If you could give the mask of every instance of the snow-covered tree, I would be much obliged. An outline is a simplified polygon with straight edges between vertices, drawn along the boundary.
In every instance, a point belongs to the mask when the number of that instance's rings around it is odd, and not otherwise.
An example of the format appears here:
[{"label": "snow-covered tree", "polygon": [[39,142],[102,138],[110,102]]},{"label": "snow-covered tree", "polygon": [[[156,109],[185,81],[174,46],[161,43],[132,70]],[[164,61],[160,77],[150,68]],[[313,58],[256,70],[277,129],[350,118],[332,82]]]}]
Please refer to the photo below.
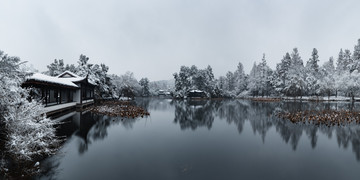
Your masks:
[{"label": "snow-covered tree", "polygon": [[354,46],[354,51],[352,56],[353,64],[351,67],[352,67],[351,70],[351,72],[355,70],[356,70],[360,71],[360,39],[358,39],[358,41],[357,45]]},{"label": "snow-covered tree", "polygon": [[181,66],[180,71],[179,73],[175,73],[173,74],[175,81],[175,90],[178,96],[180,97],[184,97],[186,94],[189,89],[190,91],[190,89],[192,85],[191,73],[191,69],[189,67],[185,66]]},{"label": "snow-covered tree", "polygon": [[305,80],[306,82],[308,95],[319,95],[320,93],[320,82],[319,80],[321,75],[319,71],[319,64],[318,66],[319,59],[318,52],[316,48],[314,48],[312,52],[311,58],[307,61],[306,67],[306,71],[307,75]]},{"label": "snow-covered tree", "polygon": [[90,81],[96,83],[97,85],[95,89],[95,94],[97,98],[101,98],[114,96],[112,90],[111,92],[112,86],[110,82],[110,79],[107,73],[109,69],[109,67],[104,64],[90,64],[89,61],[89,57],[85,56],[86,55],[81,54],[79,59],[78,61],[78,65],[76,66],[72,64],[67,64],[65,65],[63,60],[61,59],[59,60],[55,59],[54,62],[47,66],[48,70],[49,71],[45,72],[47,74],[51,76],[56,76],[60,74],[66,70],[73,72],[78,75],[84,77],[88,77]]},{"label": "snow-covered tree", "polygon": [[271,94],[272,90],[271,80],[272,74],[273,73],[271,69],[267,64],[265,56],[265,54],[263,54],[263,57],[261,63],[260,62],[258,66],[259,70],[259,90],[259,95],[264,96],[264,95],[268,96]]},{"label": "snow-covered tree", "polygon": [[54,62],[47,66],[48,70],[46,73],[47,74],[51,76],[56,76],[60,74],[65,71],[65,68],[63,59],[58,59],[60,60],[55,59]]},{"label": "snow-covered tree", "polygon": [[247,89],[247,77],[244,71],[244,68],[242,63],[240,61],[235,72],[234,73],[236,85],[235,90],[236,90],[236,94],[240,94],[241,93]]},{"label": "snow-covered tree", "polygon": [[332,56],[331,58],[330,56],[329,61],[325,62],[322,67],[320,73],[321,73],[320,86],[320,92],[325,95],[326,95],[329,97],[332,93],[336,92],[335,83],[335,71],[334,60]]},{"label": "snow-covered tree", "polygon": [[255,62],[251,70],[249,75],[249,79],[248,88],[252,96],[253,94],[253,96],[257,96],[259,95],[260,81],[260,75],[259,68],[256,64],[256,62]]},{"label": "snow-covered tree", "polygon": [[355,68],[352,57],[350,50],[346,49],[344,55],[344,62],[345,70],[351,72],[352,72],[356,69]]},{"label": "snow-covered tree", "polygon": [[340,78],[339,85],[339,90],[345,93],[345,95],[352,98],[353,101],[354,99],[354,97],[358,95],[359,95],[360,85],[360,75],[356,69],[353,73],[347,72],[343,73],[339,78]]},{"label": "snow-covered tree", "polygon": [[179,73],[175,73],[173,74],[175,81],[175,96],[178,97],[182,97],[186,96],[187,92],[192,89],[196,89],[204,91],[208,96],[210,96],[214,93],[215,81],[211,66],[207,66],[207,68],[203,69],[199,69],[194,65],[190,67],[185,66],[181,66],[180,71]]},{"label": "snow-covered tree", "polygon": [[233,73],[230,71],[229,70],[226,74],[226,90],[230,91],[234,91],[235,89],[235,80],[234,73]]},{"label": "snow-covered tree", "polygon": [[20,70],[19,65],[22,63],[19,58],[9,56],[0,51],[0,111],[2,112],[0,115],[0,121],[7,135],[6,138],[6,144],[7,152],[11,154],[11,156],[17,160],[17,163],[25,163],[31,161],[33,158],[51,154],[56,150],[59,141],[56,138],[55,134],[54,121],[52,121],[45,116],[43,109],[44,109],[43,105],[35,100],[28,101],[30,98],[28,89],[24,89],[20,86],[28,74]]},{"label": "snow-covered tree", "polygon": [[285,86],[283,91],[285,95],[290,96],[302,96],[304,93],[306,87],[305,80],[305,69],[303,64],[303,60],[302,60],[297,48],[294,48],[292,53],[291,54],[291,61],[290,66],[288,70],[288,75],[286,78]]},{"label": "snow-covered tree", "polygon": [[140,79],[139,83],[142,88],[142,96],[149,96],[150,94],[149,86],[149,82],[148,78],[144,78]]},{"label": "snow-covered tree", "polygon": [[78,63],[78,66],[76,68],[76,74],[80,76],[85,77],[89,75],[90,73],[91,75],[91,71],[93,64],[88,63],[89,59],[90,58],[85,55],[81,54],[79,59],[77,63]]},{"label": "snow-covered tree", "polygon": [[134,73],[128,71],[124,74],[119,76],[117,75],[111,75],[110,79],[111,83],[113,86],[113,92],[117,94],[118,97],[124,96],[125,97],[131,97],[136,96],[141,94],[141,87],[139,83],[134,76]]},{"label": "snow-covered tree", "polygon": [[346,66],[344,58],[344,53],[342,49],[340,49],[340,51],[338,55],[337,64],[336,70],[338,73],[339,74],[340,74],[345,71],[346,71]]},{"label": "snow-covered tree", "polygon": [[289,69],[291,66],[291,57],[289,53],[286,53],[286,54],[283,58],[279,64],[277,64],[275,73],[273,75],[273,81],[272,83],[275,90],[278,94],[285,93],[284,91],[288,78],[289,73]]},{"label": "snow-covered tree", "polygon": [[210,93],[210,95],[216,94],[218,93],[214,92],[215,84],[216,84],[215,79],[212,68],[209,64],[204,70],[205,76],[205,82],[206,82],[204,90],[205,91]]},{"label": "snow-covered tree", "polygon": [[66,70],[71,72],[76,73],[76,66],[73,64],[68,65],[70,64],[66,64],[65,69]]}]

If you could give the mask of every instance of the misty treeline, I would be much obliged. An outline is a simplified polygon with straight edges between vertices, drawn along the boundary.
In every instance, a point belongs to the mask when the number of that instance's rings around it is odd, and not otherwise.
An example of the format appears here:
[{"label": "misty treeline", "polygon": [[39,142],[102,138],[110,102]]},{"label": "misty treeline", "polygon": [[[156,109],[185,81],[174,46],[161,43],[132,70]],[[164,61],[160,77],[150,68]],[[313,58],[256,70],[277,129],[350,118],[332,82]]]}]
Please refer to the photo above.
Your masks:
[{"label": "misty treeline", "polygon": [[275,70],[271,69],[267,64],[265,53],[259,63],[255,62],[249,74],[245,74],[243,66],[240,62],[236,70],[227,72],[225,76],[221,76],[215,80],[210,66],[204,69],[199,69],[195,66],[187,67],[183,65],[178,73],[174,73],[176,97],[184,97],[189,90],[195,89],[204,91],[208,97],[235,97],[258,96],[287,96],[291,97],[314,96],[345,96],[353,98],[360,95],[360,39],[352,52],[347,49],[341,49],[336,60],[331,56],[321,67],[319,64],[319,56],[316,48],[313,49],[309,59],[305,63],[299,53],[298,49],[294,48],[291,53],[286,53],[277,65]]},{"label": "misty treeline", "polygon": [[166,90],[170,87],[169,82],[165,81],[160,81],[152,82],[147,78],[142,78],[138,81],[132,72],[127,72],[121,75],[110,74],[108,73],[109,67],[104,64],[93,64],[89,62],[89,57],[84,55],[80,55],[77,65],[71,64],[65,64],[63,59],[58,59],[60,60],[55,59],[52,63],[47,66],[48,70],[44,73],[51,76],[56,76],[60,74],[65,71],[70,71],[80,76],[84,77],[88,77],[90,81],[94,82],[97,85],[95,89],[95,98],[114,98],[125,97],[146,96],[157,95],[157,90],[162,89]]}]

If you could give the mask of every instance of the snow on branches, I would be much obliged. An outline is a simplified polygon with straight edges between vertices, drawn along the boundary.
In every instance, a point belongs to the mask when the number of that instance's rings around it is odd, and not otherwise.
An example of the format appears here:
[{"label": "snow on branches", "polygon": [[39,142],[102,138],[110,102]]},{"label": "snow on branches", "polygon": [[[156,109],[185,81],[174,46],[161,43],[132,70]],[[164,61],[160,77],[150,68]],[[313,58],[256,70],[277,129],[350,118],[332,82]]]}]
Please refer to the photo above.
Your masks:
[{"label": "snow on branches", "polygon": [[58,145],[58,141],[55,136],[54,122],[47,118],[45,116],[43,112],[43,105],[35,100],[29,101],[29,91],[20,87],[27,73],[20,70],[19,65],[22,63],[19,58],[9,56],[0,51],[0,109],[2,113],[0,115],[0,120],[6,133],[6,144],[7,152],[13,156],[13,158],[20,160],[31,160],[35,157],[53,153],[56,149]]}]

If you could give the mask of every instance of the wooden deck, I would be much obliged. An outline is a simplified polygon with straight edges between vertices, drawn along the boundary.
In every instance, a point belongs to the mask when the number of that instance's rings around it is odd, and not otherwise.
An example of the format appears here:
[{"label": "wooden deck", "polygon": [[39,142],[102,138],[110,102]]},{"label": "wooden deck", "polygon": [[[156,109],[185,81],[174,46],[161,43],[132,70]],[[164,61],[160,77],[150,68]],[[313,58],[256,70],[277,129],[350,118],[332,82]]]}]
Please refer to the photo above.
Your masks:
[{"label": "wooden deck", "polygon": [[44,109],[47,116],[52,116],[52,115],[67,111],[72,110],[78,110],[91,105],[94,104],[94,100],[88,100],[86,101],[85,101],[81,104],[79,104],[75,102],[68,103],[56,105],[45,107],[45,109]]}]

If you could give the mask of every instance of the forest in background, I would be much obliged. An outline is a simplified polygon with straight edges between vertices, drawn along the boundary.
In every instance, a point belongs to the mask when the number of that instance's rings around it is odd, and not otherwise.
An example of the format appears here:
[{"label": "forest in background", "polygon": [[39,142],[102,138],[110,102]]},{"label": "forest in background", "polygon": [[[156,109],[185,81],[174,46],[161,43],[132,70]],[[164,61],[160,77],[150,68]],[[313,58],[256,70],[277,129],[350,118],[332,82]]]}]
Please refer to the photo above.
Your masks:
[{"label": "forest in background", "polygon": [[190,90],[200,90],[204,92],[208,98],[217,98],[222,97],[233,98],[252,97],[256,96],[267,97],[285,97],[320,96],[324,97],[337,96],[343,96],[353,98],[359,96],[360,84],[360,38],[352,51],[340,49],[337,59],[330,57],[323,65],[319,66],[319,53],[315,47],[310,55],[310,58],[305,62],[302,58],[297,48],[293,48],[291,53],[286,53],[273,70],[268,66],[265,54],[259,63],[255,62],[249,74],[245,73],[243,65],[239,62],[235,71],[229,71],[224,75],[215,79],[212,68],[209,64],[205,69],[200,69],[193,65],[191,67],[185,66],[181,66],[180,71],[173,74],[174,80],[152,81],[145,77],[137,80],[132,72],[126,72],[122,75],[108,74],[109,67],[104,64],[92,64],[86,55],[81,55],[76,65],[72,64],[65,64],[63,59],[56,59],[51,64],[47,65],[48,70],[42,73],[52,76],[55,76],[67,70],[84,77],[87,76],[92,81],[98,85],[95,90],[95,98],[109,98],[116,99],[121,97],[150,96],[157,96],[159,91],[161,90],[170,92],[175,98],[185,98]]},{"label": "forest in background", "polygon": [[215,79],[210,66],[204,69],[199,69],[194,65],[190,67],[182,66],[178,73],[174,73],[175,85],[174,96],[180,98],[186,96],[187,92],[194,89],[204,91],[208,97],[236,97],[263,96],[281,97],[285,96],[290,97],[315,96],[344,96],[353,98],[360,95],[360,38],[352,51],[340,49],[335,66],[335,59],[331,56],[321,67],[319,64],[319,56],[316,47],[312,51],[310,57],[305,64],[296,47],[291,53],[287,52],[276,66],[275,71],[268,66],[265,54],[259,63],[255,62],[249,74],[245,74],[242,63],[239,63],[235,72],[228,71],[225,76],[221,76],[217,79]]}]

